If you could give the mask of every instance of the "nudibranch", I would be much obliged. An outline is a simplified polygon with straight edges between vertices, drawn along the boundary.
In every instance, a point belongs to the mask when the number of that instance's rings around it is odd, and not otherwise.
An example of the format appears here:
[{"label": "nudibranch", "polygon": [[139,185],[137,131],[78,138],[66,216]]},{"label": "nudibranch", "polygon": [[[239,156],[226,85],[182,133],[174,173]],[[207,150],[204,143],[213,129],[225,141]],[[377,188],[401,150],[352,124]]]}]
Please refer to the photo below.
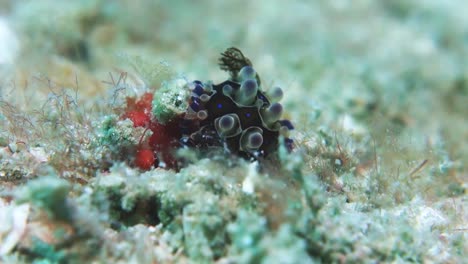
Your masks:
[{"label": "nudibranch", "polygon": [[293,142],[289,135],[290,130],[295,129],[289,120],[281,119],[283,108],[279,102],[283,96],[282,88],[276,87],[265,92],[262,90],[260,78],[249,59],[244,56],[241,51],[236,48],[230,48],[221,54],[220,63],[221,69],[230,72],[230,79],[218,84],[210,82],[193,81],[188,85],[191,93],[186,112],[180,125],[182,134],[181,143],[186,146],[190,146],[198,148],[204,148],[216,146],[222,146],[226,151],[243,157],[256,159],[260,157],[265,157],[274,152],[278,149],[280,135],[284,137],[287,150],[292,150]]},{"label": "nudibranch", "polygon": [[[136,148],[133,164],[141,169],[146,170],[156,167],[179,169],[180,165],[175,154],[176,150],[182,147],[191,147],[199,150],[206,151],[216,147],[223,148],[226,152],[246,158],[255,160],[266,157],[276,152],[280,144],[284,143],[287,150],[291,151],[293,147],[293,141],[289,136],[290,130],[295,129],[289,120],[281,119],[283,108],[279,102],[283,96],[283,91],[280,87],[271,88],[265,93],[262,89],[260,78],[249,59],[244,56],[241,51],[235,48],[229,48],[221,55],[220,64],[221,69],[230,72],[230,79],[215,85],[210,81],[205,82],[197,81],[189,82],[183,78],[178,78],[164,83],[154,94],[149,92],[142,95],[140,99],[128,98],[126,111],[120,118],[132,120],[134,127],[142,127],[151,132],[151,136],[146,138],[142,136]],[[281,135],[285,140],[280,140]]]}]

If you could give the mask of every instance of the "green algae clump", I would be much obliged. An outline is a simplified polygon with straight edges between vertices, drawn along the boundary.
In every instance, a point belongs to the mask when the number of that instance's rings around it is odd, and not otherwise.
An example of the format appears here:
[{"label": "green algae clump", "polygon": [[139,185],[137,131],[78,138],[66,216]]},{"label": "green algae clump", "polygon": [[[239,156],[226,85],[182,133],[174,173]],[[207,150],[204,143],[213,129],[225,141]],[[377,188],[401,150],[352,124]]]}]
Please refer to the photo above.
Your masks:
[{"label": "green algae clump", "polygon": [[67,197],[70,190],[70,185],[67,181],[51,176],[45,176],[30,181],[19,191],[17,199],[19,203],[29,202],[36,206],[45,210],[48,214],[50,216],[59,220],[70,220],[71,216],[68,204],[67,203]]},{"label": "green algae clump", "polygon": [[187,87],[188,83],[184,78],[177,78],[172,80],[163,82],[161,86],[154,94],[152,113],[159,123],[164,124],[179,114],[184,113],[187,108],[187,100],[189,88]]}]

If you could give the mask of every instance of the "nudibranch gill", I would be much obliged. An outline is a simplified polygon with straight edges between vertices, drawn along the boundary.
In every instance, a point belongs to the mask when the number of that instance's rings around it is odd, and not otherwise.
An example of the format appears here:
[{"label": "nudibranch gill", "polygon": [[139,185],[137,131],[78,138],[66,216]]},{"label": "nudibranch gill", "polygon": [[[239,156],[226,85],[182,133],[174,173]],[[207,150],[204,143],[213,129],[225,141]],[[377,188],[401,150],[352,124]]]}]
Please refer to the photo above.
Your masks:
[{"label": "nudibranch gill", "polygon": [[247,158],[257,159],[261,157],[266,157],[277,150],[280,143],[279,136],[284,136],[284,143],[290,152],[293,147],[293,141],[289,135],[290,130],[295,129],[289,120],[281,119],[283,108],[279,102],[283,96],[283,90],[279,87],[274,87],[265,92],[262,89],[260,78],[249,59],[245,57],[238,48],[228,48],[221,56],[219,62],[221,69],[230,72],[230,79],[216,85],[211,82],[192,81],[188,86],[191,93],[186,111],[180,125],[182,134],[181,145],[198,148],[205,148],[218,146],[223,147],[228,152]]}]

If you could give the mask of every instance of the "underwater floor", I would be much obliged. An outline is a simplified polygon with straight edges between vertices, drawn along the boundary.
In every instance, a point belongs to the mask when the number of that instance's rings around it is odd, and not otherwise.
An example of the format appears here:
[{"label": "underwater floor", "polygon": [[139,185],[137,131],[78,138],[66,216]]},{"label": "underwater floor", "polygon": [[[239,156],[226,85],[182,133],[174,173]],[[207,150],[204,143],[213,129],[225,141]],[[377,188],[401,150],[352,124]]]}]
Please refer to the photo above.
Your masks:
[{"label": "underwater floor", "polygon": [[93,0],[71,1],[44,0],[0,0],[0,263],[461,263],[468,257],[468,166],[468,2],[463,0],[325,1],[209,1]]}]

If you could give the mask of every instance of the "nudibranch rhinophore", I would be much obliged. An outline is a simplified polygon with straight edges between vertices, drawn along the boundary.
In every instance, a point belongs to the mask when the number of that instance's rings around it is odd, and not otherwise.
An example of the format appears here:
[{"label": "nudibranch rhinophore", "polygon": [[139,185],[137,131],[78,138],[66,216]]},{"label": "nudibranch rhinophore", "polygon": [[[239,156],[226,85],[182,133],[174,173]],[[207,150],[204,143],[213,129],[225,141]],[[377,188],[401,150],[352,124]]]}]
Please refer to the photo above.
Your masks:
[{"label": "nudibranch rhinophore", "polygon": [[262,91],[260,78],[248,58],[243,55],[241,51],[235,48],[230,48],[221,54],[220,63],[221,69],[230,72],[231,78],[219,84],[209,82],[194,81],[188,85],[191,93],[187,110],[181,123],[182,132],[183,136],[181,140],[182,144],[199,148],[204,148],[216,146],[221,146],[229,152],[248,158],[254,158],[265,157],[278,150],[280,135],[284,137],[284,143],[287,149],[292,150],[293,142],[289,135],[289,131],[293,129],[293,125],[289,120],[281,119],[283,108],[279,102],[283,96],[283,90],[278,87],[271,88],[266,92]]}]

